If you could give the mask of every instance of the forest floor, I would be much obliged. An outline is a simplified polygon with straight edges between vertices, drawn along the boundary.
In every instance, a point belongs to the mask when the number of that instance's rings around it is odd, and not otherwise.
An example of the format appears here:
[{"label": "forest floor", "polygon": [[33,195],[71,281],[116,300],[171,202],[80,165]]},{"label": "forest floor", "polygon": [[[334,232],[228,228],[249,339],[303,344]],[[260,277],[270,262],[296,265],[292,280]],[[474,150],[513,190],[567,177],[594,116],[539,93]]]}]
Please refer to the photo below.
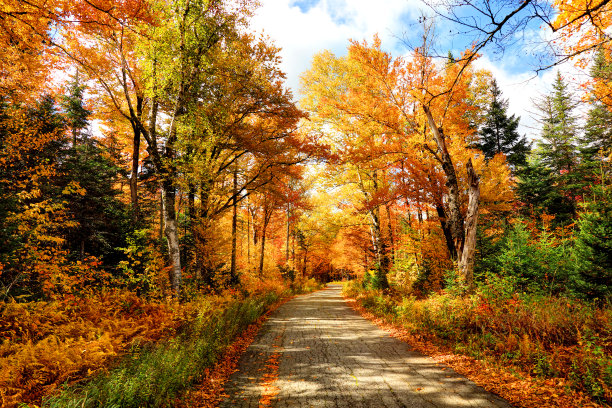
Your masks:
[{"label": "forest floor", "polygon": [[225,387],[226,399],[221,403],[222,407],[368,407],[457,407],[462,406],[495,407],[511,407],[507,402],[488,392],[454,371],[415,351],[407,344],[393,337],[356,313],[341,296],[341,285],[331,285],[326,289],[293,299],[277,309],[263,325],[256,338],[240,359],[238,370],[230,378]]}]

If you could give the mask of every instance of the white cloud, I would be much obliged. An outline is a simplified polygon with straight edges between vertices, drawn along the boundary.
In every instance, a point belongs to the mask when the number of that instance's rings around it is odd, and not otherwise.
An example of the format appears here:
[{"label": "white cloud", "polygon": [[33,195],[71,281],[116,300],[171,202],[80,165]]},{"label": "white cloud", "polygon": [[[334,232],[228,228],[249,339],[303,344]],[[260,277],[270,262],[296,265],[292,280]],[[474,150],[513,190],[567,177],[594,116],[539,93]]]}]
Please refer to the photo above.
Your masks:
[{"label": "white cloud", "polygon": [[586,74],[577,68],[570,61],[547,70],[537,76],[534,70],[529,67],[523,72],[513,72],[501,61],[492,61],[486,55],[475,61],[475,67],[490,70],[498,82],[503,94],[503,98],[509,100],[509,113],[514,114],[521,117],[519,130],[520,134],[526,134],[531,140],[539,138],[540,126],[537,121],[537,110],[533,103],[545,95],[549,95],[558,70],[561,73],[570,91],[578,98],[580,97],[580,86],[587,78]]},{"label": "white cloud", "polygon": [[371,40],[374,34],[378,33],[387,49],[397,42],[396,36],[403,32],[403,19],[414,16],[420,4],[417,0],[387,0],[383,2],[376,2],[369,0],[319,0],[310,5],[306,12],[297,6],[295,0],[263,0],[252,21],[251,25],[254,30],[267,34],[281,49],[282,68],[287,75],[287,83],[297,97],[299,89],[299,75],[309,68],[313,55],[322,50],[329,50],[339,55],[344,55],[349,39],[360,40]]},{"label": "white cloud", "polygon": [[[413,27],[423,5],[419,0],[386,0],[382,1],[360,0],[264,0],[250,23],[253,30],[267,34],[281,50],[282,69],[287,75],[287,86],[292,89],[295,97],[299,97],[299,75],[309,68],[313,55],[324,50],[329,50],[338,55],[344,55],[349,39],[369,41],[378,32],[385,50],[396,51],[401,47],[399,37]],[[504,55],[501,60],[492,60],[485,55],[476,62],[477,68],[486,68],[494,74],[503,92],[504,97],[510,100],[509,112],[521,117],[520,132],[533,139],[539,134],[538,124],[533,118],[534,114],[533,101],[548,92],[559,69],[570,84],[584,82],[584,74],[577,71],[570,62],[536,76],[533,65],[526,61],[534,61],[526,55]],[[550,34],[530,30],[522,34],[543,44]],[[539,53],[534,48],[531,53]]]}]

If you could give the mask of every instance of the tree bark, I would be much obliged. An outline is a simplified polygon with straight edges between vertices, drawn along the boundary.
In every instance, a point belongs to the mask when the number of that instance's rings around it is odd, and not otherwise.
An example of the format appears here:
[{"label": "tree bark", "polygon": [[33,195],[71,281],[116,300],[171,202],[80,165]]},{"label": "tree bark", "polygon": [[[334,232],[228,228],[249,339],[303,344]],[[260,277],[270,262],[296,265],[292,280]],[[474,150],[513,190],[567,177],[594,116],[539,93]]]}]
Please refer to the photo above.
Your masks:
[{"label": "tree bark", "polygon": [[175,191],[172,181],[163,180],[162,185],[162,194],[164,206],[164,222],[165,226],[164,231],[167,240],[168,250],[171,266],[171,284],[174,296],[177,297],[180,295],[181,280],[181,268],[180,251],[176,218],[175,199]]},{"label": "tree bark", "polygon": [[457,250],[454,244],[452,234],[448,226],[446,219],[446,215],[442,204],[436,205],[436,209],[441,226],[446,242],[449,251],[450,257],[452,261],[456,261],[458,258]]},{"label": "tree bark", "polygon": [[426,115],[435,140],[438,147],[440,156],[435,157],[441,164],[446,177],[446,185],[448,192],[448,198],[447,209],[445,209],[445,214],[448,210],[446,221],[451,234],[456,252],[458,255],[462,253],[464,241],[464,234],[463,217],[460,210],[460,202],[458,181],[455,169],[450,155],[447,148],[445,137],[442,128],[438,128],[435,122],[432,114],[428,106],[423,103],[423,109]]},{"label": "tree bark", "polygon": [[478,216],[480,191],[479,186],[479,179],[474,170],[471,159],[469,159],[467,165],[469,191],[468,196],[468,208],[465,223],[465,241],[460,263],[460,269],[469,292],[473,292],[474,287],[473,270],[474,258],[476,243],[476,236]]},{"label": "tree bark", "polygon": [[291,204],[287,202],[287,206],[286,233],[286,262],[287,265],[289,262],[289,257],[290,237],[290,216]]},{"label": "tree bark", "polygon": [[[138,220],[139,214],[138,189],[139,152],[140,154],[141,130],[137,123],[132,123],[133,136],[132,166],[130,180],[130,194],[132,210],[132,216],[134,220]],[[143,99],[141,96],[137,96],[136,105],[136,115],[142,123],[143,107]]]},{"label": "tree bark", "polygon": [[[378,265],[377,270],[377,277],[380,283],[382,289],[388,288],[387,272],[389,271],[389,259],[386,246],[383,241],[382,237],[378,207],[372,209],[368,204],[368,212],[371,221],[370,228],[373,247]],[[366,202],[370,201],[370,196],[366,189],[360,172],[357,170],[360,186],[365,198]],[[376,172],[375,172],[373,178],[374,187],[376,190],[377,186]]]},{"label": "tree bark", "polygon": [[265,253],[266,231],[273,212],[272,208],[265,204],[264,205],[262,217],[263,218],[262,222],[261,243],[261,249],[259,267],[259,275],[260,279],[263,279],[263,272]]},{"label": "tree bark", "polygon": [[236,263],[237,241],[237,200],[238,178],[238,167],[236,163],[233,173],[233,200],[232,205],[233,209],[232,218],[232,245],[231,256],[230,277],[233,282],[236,278]]},{"label": "tree bark", "polygon": [[387,219],[388,226],[389,242],[390,244],[389,249],[390,265],[394,265],[395,259],[395,246],[394,233],[392,223],[392,219],[391,214],[390,205],[386,205]]}]

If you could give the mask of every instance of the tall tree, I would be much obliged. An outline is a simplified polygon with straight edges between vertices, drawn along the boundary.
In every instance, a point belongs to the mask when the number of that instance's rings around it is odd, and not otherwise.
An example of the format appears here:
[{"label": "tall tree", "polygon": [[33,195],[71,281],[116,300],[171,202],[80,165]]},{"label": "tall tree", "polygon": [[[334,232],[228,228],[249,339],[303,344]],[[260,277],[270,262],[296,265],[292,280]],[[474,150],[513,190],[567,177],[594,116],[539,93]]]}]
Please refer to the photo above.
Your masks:
[{"label": "tall tree", "polygon": [[574,112],[576,103],[561,75],[558,71],[553,86],[552,93],[544,97],[537,106],[541,113],[542,131],[541,140],[538,144],[538,154],[545,165],[558,174],[569,172],[575,167],[577,156],[577,135],[578,129]]},{"label": "tall tree", "polygon": [[596,174],[601,175],[602,163],[612,152],[612,99],[610,99],[610,89],[612,78],[612,65],[605,49],[601,48],[596,54],[591,69],[592,86],[589,93],[591,104],[584,130],[584,134],[579,138],[580,162],[579,175],[584,180],[585,188],[590,184],[596,183],[597,178]]},{"label": "tall tree", "polygon": [[64,115],[66,119],[68,128],[70,129],[72,137],[72,143],[73,147],[76,147],[81,131],[89,125],[89,116],[93,113],[84,106],[84,96],[85,86],[81,84],[79,74],[78,67],[76,72],[69,82],[68,82],[66,94],[61,97],[61,105],[64,111]]},{"label": "tall tree", "polygon": [[483,151],[485,157],[489,159],[499,153],[506,155],[508,163],[515,168],[526,163],[526,156],[530,149],[530,146],[525,137],[520,135],[517,130],[519,125],[520,118],[513,115],[509,117],[507,112],[508,106],[508,100],[501,97],[501,91],[495,79],[491,84],[491,102],[487,109],[483,125],[479,131],[480,139],[476,146]]}]

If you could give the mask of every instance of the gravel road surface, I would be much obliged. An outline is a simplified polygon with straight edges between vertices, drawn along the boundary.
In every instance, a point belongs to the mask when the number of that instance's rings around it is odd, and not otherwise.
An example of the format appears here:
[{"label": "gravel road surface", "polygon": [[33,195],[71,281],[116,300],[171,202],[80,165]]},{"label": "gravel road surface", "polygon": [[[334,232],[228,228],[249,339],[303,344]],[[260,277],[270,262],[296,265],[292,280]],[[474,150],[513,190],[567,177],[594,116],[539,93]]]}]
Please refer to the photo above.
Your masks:
[{"label": "gravel road surface", "polygon": [[221,407],[344,407],[348,408],[369,407],[511,407],[507,402],[488,392],[451,370],[412,350],[410,346],[394,338],[352,310],[342,298],[339,285],[332,285],[323,290],[295,298],[278,308],[264,324],[255,340],[241,358],[238,372],[234,373],[224,388],[228,396]]}]

